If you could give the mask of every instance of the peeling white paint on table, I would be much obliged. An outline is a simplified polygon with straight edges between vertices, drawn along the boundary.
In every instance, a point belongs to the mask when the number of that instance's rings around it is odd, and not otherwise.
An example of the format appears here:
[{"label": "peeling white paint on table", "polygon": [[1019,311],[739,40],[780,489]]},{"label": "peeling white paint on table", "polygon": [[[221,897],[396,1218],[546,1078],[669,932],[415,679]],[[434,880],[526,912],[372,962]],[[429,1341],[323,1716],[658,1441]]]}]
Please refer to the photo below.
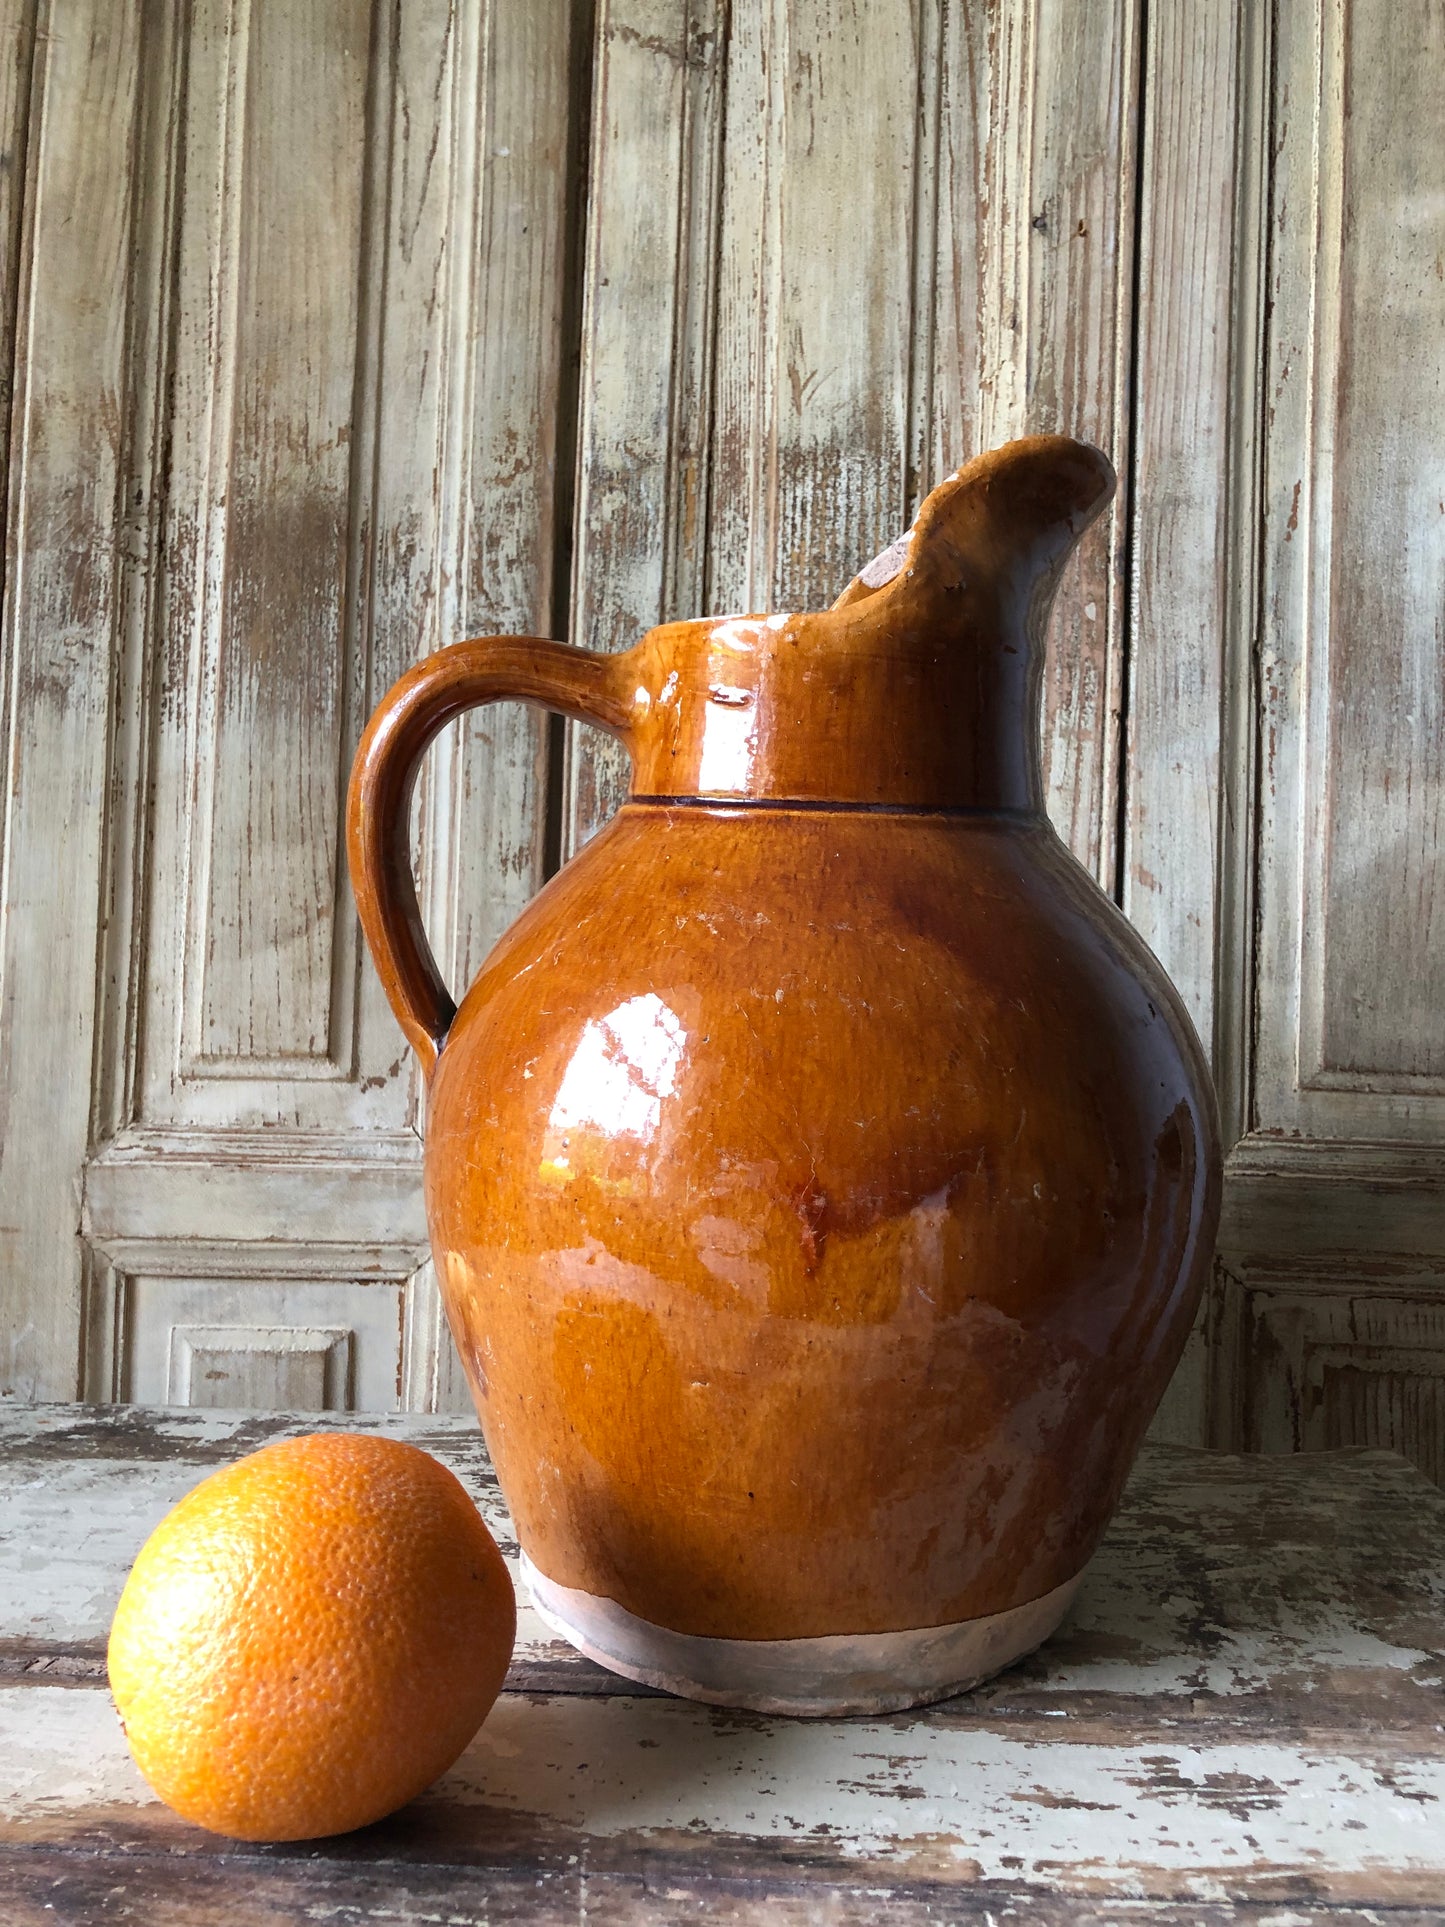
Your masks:
[{"label": "peeling white paint on table", "polygon": [[[639,1692],[570,1652],[524,1607],[510,1688],[454,1771],[399,1817],[344,1840],[294,1847],[244,1848],[189,1829],[156,1804],[131,1764],[103,1682],[103,1637],[129,1561],[152,1525],[211,1466],[314,1420],[54,1406],[0,1414],[0,1919],[219,1920],[244,1896],[247,1922],[309,1919],[496,1921],[1107,1921],[1143,1916],[1174,1921],[1445,1921],[1445,1497],[1402,1460],[1374,1452],[1253,1460],[1150,1448],[1065,1628],[1042,1652],[984,1690],[922,1713],[810,1723],[738,1714]],[[403,1417],[348,1422],[411,1436],[459,1471],[513,1561],[517,1554],[480,1440],[470,1420]]]}]

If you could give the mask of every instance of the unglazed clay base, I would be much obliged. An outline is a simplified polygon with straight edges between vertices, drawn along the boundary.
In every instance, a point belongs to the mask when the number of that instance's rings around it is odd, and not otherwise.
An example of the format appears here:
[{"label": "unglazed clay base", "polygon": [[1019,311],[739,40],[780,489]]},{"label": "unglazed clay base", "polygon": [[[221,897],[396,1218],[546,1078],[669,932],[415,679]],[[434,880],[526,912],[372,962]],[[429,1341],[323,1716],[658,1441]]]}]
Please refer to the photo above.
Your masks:
[{"label": "unglazed clay base", "polygon": [[1073,1601],[1082,1573],[1043,1596],[1003,1612],[955,1623],[897,1632],[774,1640],[737,1640],[682,1634],[639,1618],[611,1600],[560,1585],[539,1572],[523,1552],[520,1564],[536,1608],[546,1624],[587,1656],[620,1675],[691,1699],[781,1715],[828,1716],[896,1711],[938,1700],[980,1684],[1036,1647],[1056,1629]]}]

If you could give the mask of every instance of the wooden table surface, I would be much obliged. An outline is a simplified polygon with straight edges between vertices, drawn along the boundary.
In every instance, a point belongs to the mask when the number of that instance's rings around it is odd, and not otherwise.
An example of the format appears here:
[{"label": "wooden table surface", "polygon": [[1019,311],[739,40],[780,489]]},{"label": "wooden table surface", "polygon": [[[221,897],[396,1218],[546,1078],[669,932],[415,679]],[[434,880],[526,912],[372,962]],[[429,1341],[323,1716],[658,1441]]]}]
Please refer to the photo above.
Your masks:
[{"label": "wooden table surface", "polygon": [[[412,1923],[895,1922],[1219,1922],[1445,1922],[1445,1497],[1399,1457],[1369,1451],[1258,1459],[1149,1447],[1067,1625],[1040,1653],[981,1691],[919,1714],[806,1723],[712,1709],[627,1686],[554,1640],[524,1603],[509,1688],[459,1764],[423,1798],[385,1823],[337,1840],[262,1848],[231,1843],[190,1828],[154,1801],[130,1761],[104,1681],[104,1634],[129,1562],[152,1525],[208,1468],[317,1420],[55,1405],[0,1411],[0,1924],[48,1921]],[[476,1426],[466,1419],[347,1418],[346,1425],[408,1437],[450,1464],[473,1492],[510,1559],[517,1552]]]}]

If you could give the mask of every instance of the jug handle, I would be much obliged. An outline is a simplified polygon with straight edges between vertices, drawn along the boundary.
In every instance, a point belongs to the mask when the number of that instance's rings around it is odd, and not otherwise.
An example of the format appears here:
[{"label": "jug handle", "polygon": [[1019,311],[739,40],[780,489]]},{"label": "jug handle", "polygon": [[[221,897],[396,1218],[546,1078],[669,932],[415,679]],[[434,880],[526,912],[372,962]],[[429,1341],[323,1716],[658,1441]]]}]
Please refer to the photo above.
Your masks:
[{"label": "jug handle", "polygon": [[413,879],[410,854],[410,802],[422,756],[445,724],[468,708],[505,699],[536,703],[624,737],[630,710],[616,685],[615,658],[552,641],[519,635],[464,640],[426,657],[398,680],[376,709],[358,746],[349,786],[347,816],[349,865],[362,929],[392,1009],[430,1079],[456,1011],[427,940]]}]

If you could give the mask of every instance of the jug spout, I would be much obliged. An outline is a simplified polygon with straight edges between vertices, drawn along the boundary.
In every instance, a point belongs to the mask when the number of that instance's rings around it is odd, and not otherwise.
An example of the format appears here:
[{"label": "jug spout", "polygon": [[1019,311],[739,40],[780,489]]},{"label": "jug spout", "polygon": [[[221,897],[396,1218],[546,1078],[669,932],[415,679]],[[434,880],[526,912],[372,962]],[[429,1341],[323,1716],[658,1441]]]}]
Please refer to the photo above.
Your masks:
[{"label": "jug spout", "polygon": [[833,604],[835,611],[852,607],[899,580],[903,599],[920,614],[926,607],[936,622],[976,622],[984,603],[995,601],[1000,619],[1024,606],[1045,620],[1058,577],[1080,537],[1114,495],[1115,473],[1107,458],[1095,447],[1060,436],[1040,436],[1014,441],[967,464],[928,494],[911,529],[864,567]]},{"label": "jug spout", "polygon": [[829,610],[809,614],[731,617],[663,625],[617,663],[631,705],[625,736],[634,761],[634,797],[945,809],[1042,810],[1038,702],[1043,637],[1055,588],[1074,545],[1114,493],[1114,470],[1101,451],[1062,436],[1021,440],[969,463],[928,495],[910,531],[863,569]]}]

